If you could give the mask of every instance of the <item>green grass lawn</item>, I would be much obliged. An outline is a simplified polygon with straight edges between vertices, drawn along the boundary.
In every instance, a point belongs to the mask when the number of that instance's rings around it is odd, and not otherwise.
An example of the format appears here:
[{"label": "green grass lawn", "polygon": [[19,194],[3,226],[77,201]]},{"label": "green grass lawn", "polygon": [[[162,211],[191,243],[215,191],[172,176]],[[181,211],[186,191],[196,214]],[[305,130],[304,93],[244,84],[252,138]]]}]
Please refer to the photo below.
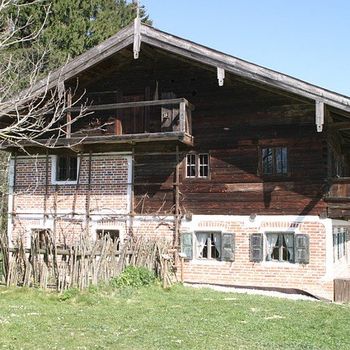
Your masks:
[{"label": "green grass lawn", "polygon": [[35,290],[0,288],[0,349],[202,349],[338,349],[350,349],[350,305],[336,305],[322,302],[296,301],[250,295],[217,292],[206,289],[201,290],[175,286],[165,291],[157,286],[136,289],[112,289],[94,290],[80,294],[69,292],[60,296]]}]

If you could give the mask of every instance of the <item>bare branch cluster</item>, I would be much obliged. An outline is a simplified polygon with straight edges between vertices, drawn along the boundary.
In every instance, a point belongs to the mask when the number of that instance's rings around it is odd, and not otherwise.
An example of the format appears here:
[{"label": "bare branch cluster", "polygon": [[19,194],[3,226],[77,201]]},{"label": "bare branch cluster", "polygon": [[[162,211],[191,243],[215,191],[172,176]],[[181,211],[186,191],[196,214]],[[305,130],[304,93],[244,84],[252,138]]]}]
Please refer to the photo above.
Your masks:
[{"label": "bare branch cluster", "polygon": [[[13,53],[15,47],[37,39],[45,25],[49,11],[49,6],[45,7],[46,15],[41,27],[33,31],[29,30],[33,18],[27,17],[24,24],[19,22],[19,17],[24,6],[32,6],[41,2],[41,0],[28,1],[23,6],[12,0],[0,0],[0,145],[8,145],[22,147],[30,143],[42,145],[48,147],[54,147],[58,138],[66,135],[70,128],[71,120],[66,120],[67,95],[73,92],[65,90],[63,81],[59,78],[56,86],[50,86],[50,73],[45,79],[40,80],[46,52],[40,52],[39,56],[32,59],[26,56],[19,59]],[[82,107],[80,113],[73,117],[75,121],[84,114],[86,108]],[[23,32],[28,27],[28,35],[18,35]],[[21,91],[23,84],[28,87]]]}]

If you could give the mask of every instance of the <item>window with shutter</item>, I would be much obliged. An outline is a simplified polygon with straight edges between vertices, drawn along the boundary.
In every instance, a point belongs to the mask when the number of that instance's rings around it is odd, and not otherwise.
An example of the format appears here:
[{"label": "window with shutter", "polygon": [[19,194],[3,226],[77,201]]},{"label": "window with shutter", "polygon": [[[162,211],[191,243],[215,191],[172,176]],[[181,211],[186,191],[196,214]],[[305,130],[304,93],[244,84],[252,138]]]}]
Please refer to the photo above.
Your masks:
[{"label": "window with shutter", "polygon": [[183,233],[181,236],[181,251],[184,255],[185,254],[187,260],[193,259],[193,239],[192,241],[193,236],[192,233]]},{"label": "window with shutter", "polygon": [[234,261],[235,257],[235,234],[233,233],[223,233],[221,243],[222,241],[221,252],[221,260],[224,261]]},{"label": "window with shutter", "polygon": [[255,262],[261,262],[263,259],[263,235],[259,233],[255,234],[252,234],[250,237],[250,261]]},{"label": "window with shutter", "polygon": [[305,264],[309,263],[309,239],[308,235],[302,234],[296,234],[295,237],[295,262]]}]

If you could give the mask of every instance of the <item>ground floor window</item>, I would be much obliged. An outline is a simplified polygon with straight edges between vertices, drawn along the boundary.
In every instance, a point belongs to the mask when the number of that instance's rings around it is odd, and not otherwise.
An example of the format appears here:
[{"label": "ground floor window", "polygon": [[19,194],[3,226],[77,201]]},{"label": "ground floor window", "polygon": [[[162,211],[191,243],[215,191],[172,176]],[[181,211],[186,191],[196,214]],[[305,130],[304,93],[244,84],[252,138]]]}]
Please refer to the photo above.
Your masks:
[{"label": "ground floor window", "polygon": [[220,259],[221,255],[221,233],[215,232],[217,233],[205,232],[196,232],[196,258],[215,259]]},{"label": "ground floor window", "polygon": [[268,232],[264,233],[254,233],[250,235],[250,261],[255,262],[269,261],[308,264],[309,262],[309,236],[305,234],[300,234],[280,232]]},{"label": "ground floor window", "polygon": [[234,261],[235,243],[235,233],[228,233],[208,231],[192,232],[181,233],[181,250],[186,259],[192,259],[194,258],[199,259],[229,261]]},{"label": "ground floor window", "polygon": [[274,233],[266,233],[266,259],[267,261],[294,262],[294,233],[278,233],[272,232]]},{"label": "ground floor window", "polygon": [[334,228],[333,237],[333,259],[334,263],[335,261],[340,259],[344,256],[346,255],[346,244],[347,232],[345,228]]},{"label": "ground floor window", "polygon": [[117,243],[117,249],[119,249],[120,243],[120,231],[115,229],[97,229],[96,232],[96,238],[101,241],[104,239],[109,238],[114,242],[112,243]]},{"label": "ground floor window", "polygon": [[46,249],[49,244],[51,237],[51,230],[49,229],[32,229],[31,236],[31,243],[32,247],[34,244],[37,248],[42,249]]}]

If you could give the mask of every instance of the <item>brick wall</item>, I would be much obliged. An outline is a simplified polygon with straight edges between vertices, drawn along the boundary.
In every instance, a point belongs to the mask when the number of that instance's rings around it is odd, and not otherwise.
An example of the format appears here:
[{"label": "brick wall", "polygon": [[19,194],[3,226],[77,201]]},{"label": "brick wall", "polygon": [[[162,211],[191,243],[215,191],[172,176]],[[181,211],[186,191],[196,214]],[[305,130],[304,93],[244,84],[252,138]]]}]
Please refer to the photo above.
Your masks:
[{"label": "brick wall", "polygon": [[[99,223],[105,226],[114,223],[111,227],[126,231],[125,224],[129,212],[130,198],[128,194],[128,156],[115,154],[102,155],[93,154],[91,160],[91,182],[89,191],[89,155],[83,154],[80,159],[79,184],[55,184],[52,176],[54,156],[37,158],[19,157],[13,162],[14,166],[13,212],[17,214],[12,219],[11,239],[14,243],[19,236],[24,237],[28,244],[31,228],[53,228],[53,218],[56,217],[56,236],[59,241],[63,241],[70,244],[79,240],[88,226],[90,231],[99,227]],[[88,224],[86,218],[88,207],[90,218]],[[93,232],[88,233],[93,237]],[[120,217],[116,223],[116,217]],[[8,208],[11,213],[12,208]]]},{"label": "brick wall", "polygon": [[[329,299],[333,299],[333,278],[327,273],[326,258],[326,237],[328,233],[323,223],[310,221],[306,218],[301,222],[283,220],[283,217],[272,219],[261,220],[257,225],[249,225],[249,219],[237,219],[233,216],[220,221],[213,219],[194,220],[194,223],[187,224],[187,231],[202,231],[211,230],[235,233],[235,260],[231,262],[224,262],[212,259],[195,259],[188,261],[185,265],[185,280],[191,282],[211,283],[228,285],[300,289],[315,295]],[[309,250],[310,256],[308,264],[300,264],[285,262],[273,262],[269,261],[255,262],[250,262],[250,234],[263,232],[293,232],[307,234],[309,238]]]}]

